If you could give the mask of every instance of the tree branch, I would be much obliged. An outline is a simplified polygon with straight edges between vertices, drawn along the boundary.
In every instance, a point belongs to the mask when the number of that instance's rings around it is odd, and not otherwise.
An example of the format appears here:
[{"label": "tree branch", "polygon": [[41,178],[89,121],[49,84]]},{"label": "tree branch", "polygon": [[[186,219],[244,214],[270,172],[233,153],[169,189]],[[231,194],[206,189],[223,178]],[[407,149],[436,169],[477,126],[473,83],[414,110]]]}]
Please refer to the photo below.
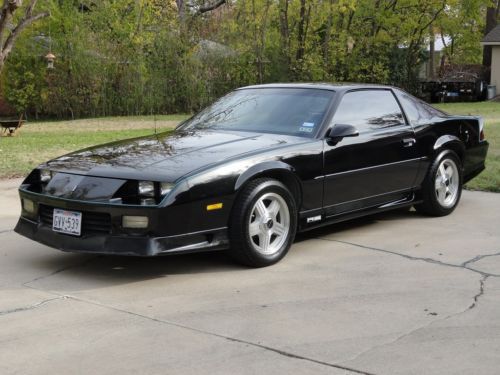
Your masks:
[{"label": "tree branch", "polygon": [[209,12],[218,8],[222,5],[226,3],[226,0],[217,0],[216,2],[207,4],[204,5],[199,8],[197,13],[199,14],[203,14],[204,13]]},{"label": "tree branch", "polygon": [[0,42],[1,44],[3,34],[5,30],[7,27],[8,22],[12,17],[12,12],[18,7],[14,8],[14,4],[18,4],[16,3],[12,3],[8,0],[4,0],[3,4],[0,10]]},{"label": "tree branch", "polygon": [[[14,12],[22,6],[22,0],[5,0],[0,10],[0,53],[3,49],[1,44],[3,41],[2,37],[7,27],[9,20],[12,19]],[[28,20],[32,17],[34,9],[38,0],[31,0],[29,4],[27,5],[24,18],[20,21],[20,25],[24,20]]]},{"label": "tree branch", "polygon": [[32,14],[37,2],[37,0],[31,0],[30,4],[27,6],[25,14],[26,15],[25,18],[28,18],[32,16]]},{"label": "tree branch", "polygon": [[[13,29],[11,33],[6,40],[3,46],[1,56],[4,60],[12,49],[15,42],[23,30],[34,22],[41,19],[48,17],[50,15],[47,11],[33,16],[26,18],[19,22],[19,24]],[[33,0],[32,3],[36,3],[36,0]]]},{"label": "tree branch", "polygon": [[11,12],[12,13],[22,5],[22,0],[5,0],[4,6],[8,8]]}]

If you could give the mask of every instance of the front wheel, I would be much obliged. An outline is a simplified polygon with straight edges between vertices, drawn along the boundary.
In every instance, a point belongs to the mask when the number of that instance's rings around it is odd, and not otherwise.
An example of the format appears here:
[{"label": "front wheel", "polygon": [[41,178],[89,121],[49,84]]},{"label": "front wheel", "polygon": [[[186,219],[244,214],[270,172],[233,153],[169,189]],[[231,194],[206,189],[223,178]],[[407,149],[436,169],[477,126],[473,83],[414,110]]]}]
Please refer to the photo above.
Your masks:
[{"label": "front wheel", "polygon": [[282,259],[288,251],[294,239],[297,225],[297,211],[295,201],[287,187],[277,180],[266,178],[259,178],[248,183],[240,193],[233,209],[229,231],[231,247],[230,255],[241,263],[254,267],[262,267],[271,265]]},{"label": "front wheel", "polygon": [[416,210],[423,213],[434,216],[444,216],[450,214],[457,206],[461,196],[462,186],[462,176],[461,163],[459,157],[452,151],[448,150],[442,152],[433,162],[429,171],[422,185],[422,193],[423,203],[415,206]]}]

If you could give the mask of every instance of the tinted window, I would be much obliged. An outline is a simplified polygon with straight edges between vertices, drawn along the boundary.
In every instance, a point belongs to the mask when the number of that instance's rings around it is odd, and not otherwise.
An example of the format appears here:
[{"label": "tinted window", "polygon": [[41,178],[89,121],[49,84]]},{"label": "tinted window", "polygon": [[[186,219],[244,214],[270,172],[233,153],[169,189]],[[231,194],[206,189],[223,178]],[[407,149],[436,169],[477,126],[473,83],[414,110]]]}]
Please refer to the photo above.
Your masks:
[{"label": "tinted window", "polygon": [[333,91],[317,89],[273,88],[263,88],[259,89],[245,89],[235,91],[222,98],[193,117],[180,127],[180,129],[215,129],[263,132],[294,135],[311,137],[319,127],[334,94]]},{"label": "tinted window", "polygon": [[346,124],[356,126],[360,132],[373,130],[404,124],[404,118],[397,102],[390,90],[361,90],[352,92],[346,93],[342,99],[333,119],[333,124]]},{"label": "tinted window", "polygon": [[400,101],[403,108],[411,124],[418,124],[426,122],[430,120],[435,117],[441,117],[447,114],[434,108],[424,102],[401,90],[395,90],[397,96]]}]

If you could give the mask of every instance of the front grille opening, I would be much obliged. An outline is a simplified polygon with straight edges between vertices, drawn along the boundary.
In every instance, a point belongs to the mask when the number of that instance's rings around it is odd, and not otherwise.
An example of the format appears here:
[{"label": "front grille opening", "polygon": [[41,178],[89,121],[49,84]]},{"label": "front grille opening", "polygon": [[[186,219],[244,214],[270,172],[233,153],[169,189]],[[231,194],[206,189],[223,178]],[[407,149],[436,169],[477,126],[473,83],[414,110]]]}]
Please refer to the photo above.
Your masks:
[{"label": "front grille opening", "polygon": [[[82,234],[103,233],[110,233],[112,228],[111,221],[111,216],[107,213],[103,213],[91,212],[75,210],[75,211],[82,212]],[[54,207],[49,206],[45,205],[39,205],[39,214],[40,222],[45,225],[52,227],[53,221],[53,215]]]}]

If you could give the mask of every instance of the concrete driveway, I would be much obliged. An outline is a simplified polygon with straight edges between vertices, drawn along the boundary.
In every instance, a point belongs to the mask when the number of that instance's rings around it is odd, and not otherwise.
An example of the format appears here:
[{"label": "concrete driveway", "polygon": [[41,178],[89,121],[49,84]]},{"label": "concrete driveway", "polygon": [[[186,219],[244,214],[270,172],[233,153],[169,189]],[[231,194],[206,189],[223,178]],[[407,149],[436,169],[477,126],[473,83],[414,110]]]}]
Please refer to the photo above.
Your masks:
[{"label": "concrete driveway", "polygon": [[234,264],[220,253],[145,259],[93,256],[63,253],[30,241],[12,232],[19,210],[16,190],[19,180],[0,182],[0,374],[115,374],[119,373],[162,374],[276,374],[498,374],[500,370],[500,194],[464,192],[461,204],[451,216],[442,218],[421,217],[412,211],[389,213],[317,230],[300,236],[285,260],[273,267],[262,269],[246,269]]}]

